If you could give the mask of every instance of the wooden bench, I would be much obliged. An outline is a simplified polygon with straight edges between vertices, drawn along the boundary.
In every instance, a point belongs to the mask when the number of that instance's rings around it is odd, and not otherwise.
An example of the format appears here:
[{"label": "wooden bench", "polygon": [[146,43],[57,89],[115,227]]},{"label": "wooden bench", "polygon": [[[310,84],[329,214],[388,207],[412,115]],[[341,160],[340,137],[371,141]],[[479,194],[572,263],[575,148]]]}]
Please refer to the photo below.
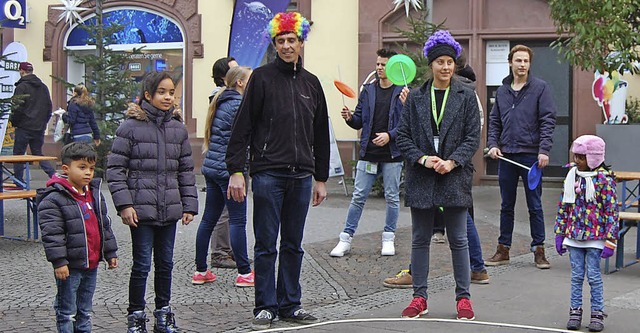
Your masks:
[{"label": "wooden bench", "polygon": [[[11,199],[26,199],[27,203],[27,232],[30,236],[32,227],[33,229],[34,240],[37,240],[38,236],[37,208],[35,199],[37,192],[36,190],[12,190],[4,192],[0,192],[0,201]],[[7,238],[13,238],[11,237],[4,237]]]},{"label": "wooden bench", "polygon": [[632,226],[638,228],[638,223],[640,220],[640,212],[621,211],[619,214],[619,238],[617,243],[617,247],[615,265],[615,269],[609,271],[609,259],[605,259],[605,275],[620,269],[634,264],[638,262],[640,258],[640,231],[637,229],[636,249],[635,260],[626,264],[624,262],[624,240],[625,236]]},{"label": "wooden bench", "polygon": [[20,199],[35,198],[36,196],[36,190],[15,190],[17,191],[0,192],[0,200],[13,199]]}]

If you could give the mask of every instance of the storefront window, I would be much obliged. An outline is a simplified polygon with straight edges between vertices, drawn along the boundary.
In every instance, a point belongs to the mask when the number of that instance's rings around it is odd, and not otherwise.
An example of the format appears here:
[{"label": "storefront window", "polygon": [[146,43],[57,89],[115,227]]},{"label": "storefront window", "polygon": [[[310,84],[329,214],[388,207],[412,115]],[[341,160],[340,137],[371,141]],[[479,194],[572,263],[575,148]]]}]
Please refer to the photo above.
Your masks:
[{"label": "storefront window", "polygon": [[[128,69],[135,80],[140,81],[145,74],[151,71],[166,71],[176,80],[176,93],[177,101],[182,105],[183,88],[182,81],[183,75],[184,51],[183,35],[178,25],[169,19],[158,14],[144,10],[128,8],[111,8],[105,11],[104,24],[117,23],[123,25],[123,29],[112,36],[115,43],[109,46],[115,51],[130,52],[135,48],[141,48],[141,54],[130,54],[128,63],[123,64],[123,69]],[[78,56],[95,53],[95,40],[91,40],[87,32],[81,27],[77,25],[69,31],[65,43],[66,49],[71,50]],[[90,69],[75,61],[76,57],[70,54],[67,58],[67,80],[72,83],[84,82],[85,75]],[[95,16],[85,18],[85,24],[95,24]]]}]

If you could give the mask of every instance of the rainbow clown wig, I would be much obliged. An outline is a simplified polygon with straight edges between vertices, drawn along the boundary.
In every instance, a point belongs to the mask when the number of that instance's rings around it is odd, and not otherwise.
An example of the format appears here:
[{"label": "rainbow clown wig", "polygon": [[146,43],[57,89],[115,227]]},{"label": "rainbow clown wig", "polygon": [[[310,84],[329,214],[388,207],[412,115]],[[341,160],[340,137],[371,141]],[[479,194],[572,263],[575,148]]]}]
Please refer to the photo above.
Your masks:
[{"label": "rainbow clown wig", "polygon": [[267,29],[268,36],[273,40],[277,36],[286,33],[295,33],[299,39],[305,41],[310,30],[309,21],[298,12],[283,12],[275,15],[273,19],[269,23]]}]

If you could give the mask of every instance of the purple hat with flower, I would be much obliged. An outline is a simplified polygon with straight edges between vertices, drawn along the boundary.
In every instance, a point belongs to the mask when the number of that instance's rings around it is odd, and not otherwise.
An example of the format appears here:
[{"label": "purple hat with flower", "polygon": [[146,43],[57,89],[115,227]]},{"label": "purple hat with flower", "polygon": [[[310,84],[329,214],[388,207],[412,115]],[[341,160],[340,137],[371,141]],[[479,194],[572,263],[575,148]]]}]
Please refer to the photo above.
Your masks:
[{"label": "purple hat with flower", "polygon": [[428,58],[428,64],[430,64],[437,58],[444,55],[449,56],[455,60],[459,57],[462,51],[462,47],[451,35],[448,30],[438,30],[429,37],[424,46],[423,50],[424,56]]}]

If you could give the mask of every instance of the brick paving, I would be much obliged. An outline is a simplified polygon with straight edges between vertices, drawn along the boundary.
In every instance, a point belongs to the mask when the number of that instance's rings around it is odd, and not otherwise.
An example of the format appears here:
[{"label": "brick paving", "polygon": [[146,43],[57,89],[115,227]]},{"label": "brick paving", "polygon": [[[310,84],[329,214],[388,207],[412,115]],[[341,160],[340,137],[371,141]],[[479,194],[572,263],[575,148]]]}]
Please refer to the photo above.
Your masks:
[{"label": "brick paving", "polygon": [[[340,185],[330,183],[330,199],[320,207],[311,209],[308,230],[313,230],[313,234],[305,236],[305,256],[301,281],[303,289],[303,306],[325,320],[342,318],[410,299],[411,291],[386,289],[382,286],[381,280],[408,266],[410,253],[410,229],[408,222],[408,209],[403,207],[396,237],[396,257],[380,257],[380,231],[359,233],[354,237],[352,254],[341,258],[332,258],[328,254],[335,245],[345,217],[350,198],[345,196]],[[187,332],[241,332],[249,330],[253,300],[253,288],[237,288],[232,285],[237,271],[218,269],[212,271],[219,276],[217,282],[200,286],[191,285],[190,278],[195,268],[193,263],[198,217],[192,226],[179,226],[175,247],[172,301],[178,325]],[[0,239],[0,259],[2,266],[0,273],[0,331],[15,332],[55,332],[55,323],[52,301],[56,291],[52,268],[45,259],[42,245],[38,242],[28,242]],[[129,230],[112,211],[114,229],[119,243],[120,268],[107,271],[101,265],[94,302],[94,332],[124,331],[126,326],[127,288],[131,262]],[[498,232],[495,222],[497,187],[478,188],[476,211],[476,222],[483,244],[483,251],[485,258],[493,253]],[[430,290],[450,289],[452,285],[450,255],[447,244],[433,244],[431,255]],[[24,201],[5,201],[6,235],[26,235]],[[366,216],[377,219],[381,229],[384,217],[384,198],[370,198],[365,209]],[[527,253],[529,240],[528,233],[515,232],[512,257]],[[153,271],[149,278],[147,292],[147,315],[151,316],[153,304]],[[509,267],[490,268],[490,274],[499,274]],[[533,257],[528,255],[518,265],[531,265]],[[251,227],[248,226],[250,249],[253,244]],[[201,210],[204,206],[204,193],[200,192]],[[278,322],[276,327],[285,327],[290,324]],[[104,187],[103,192],[109,201],[109,195]],[[547,213],[553,210],[545,206]]]}]

